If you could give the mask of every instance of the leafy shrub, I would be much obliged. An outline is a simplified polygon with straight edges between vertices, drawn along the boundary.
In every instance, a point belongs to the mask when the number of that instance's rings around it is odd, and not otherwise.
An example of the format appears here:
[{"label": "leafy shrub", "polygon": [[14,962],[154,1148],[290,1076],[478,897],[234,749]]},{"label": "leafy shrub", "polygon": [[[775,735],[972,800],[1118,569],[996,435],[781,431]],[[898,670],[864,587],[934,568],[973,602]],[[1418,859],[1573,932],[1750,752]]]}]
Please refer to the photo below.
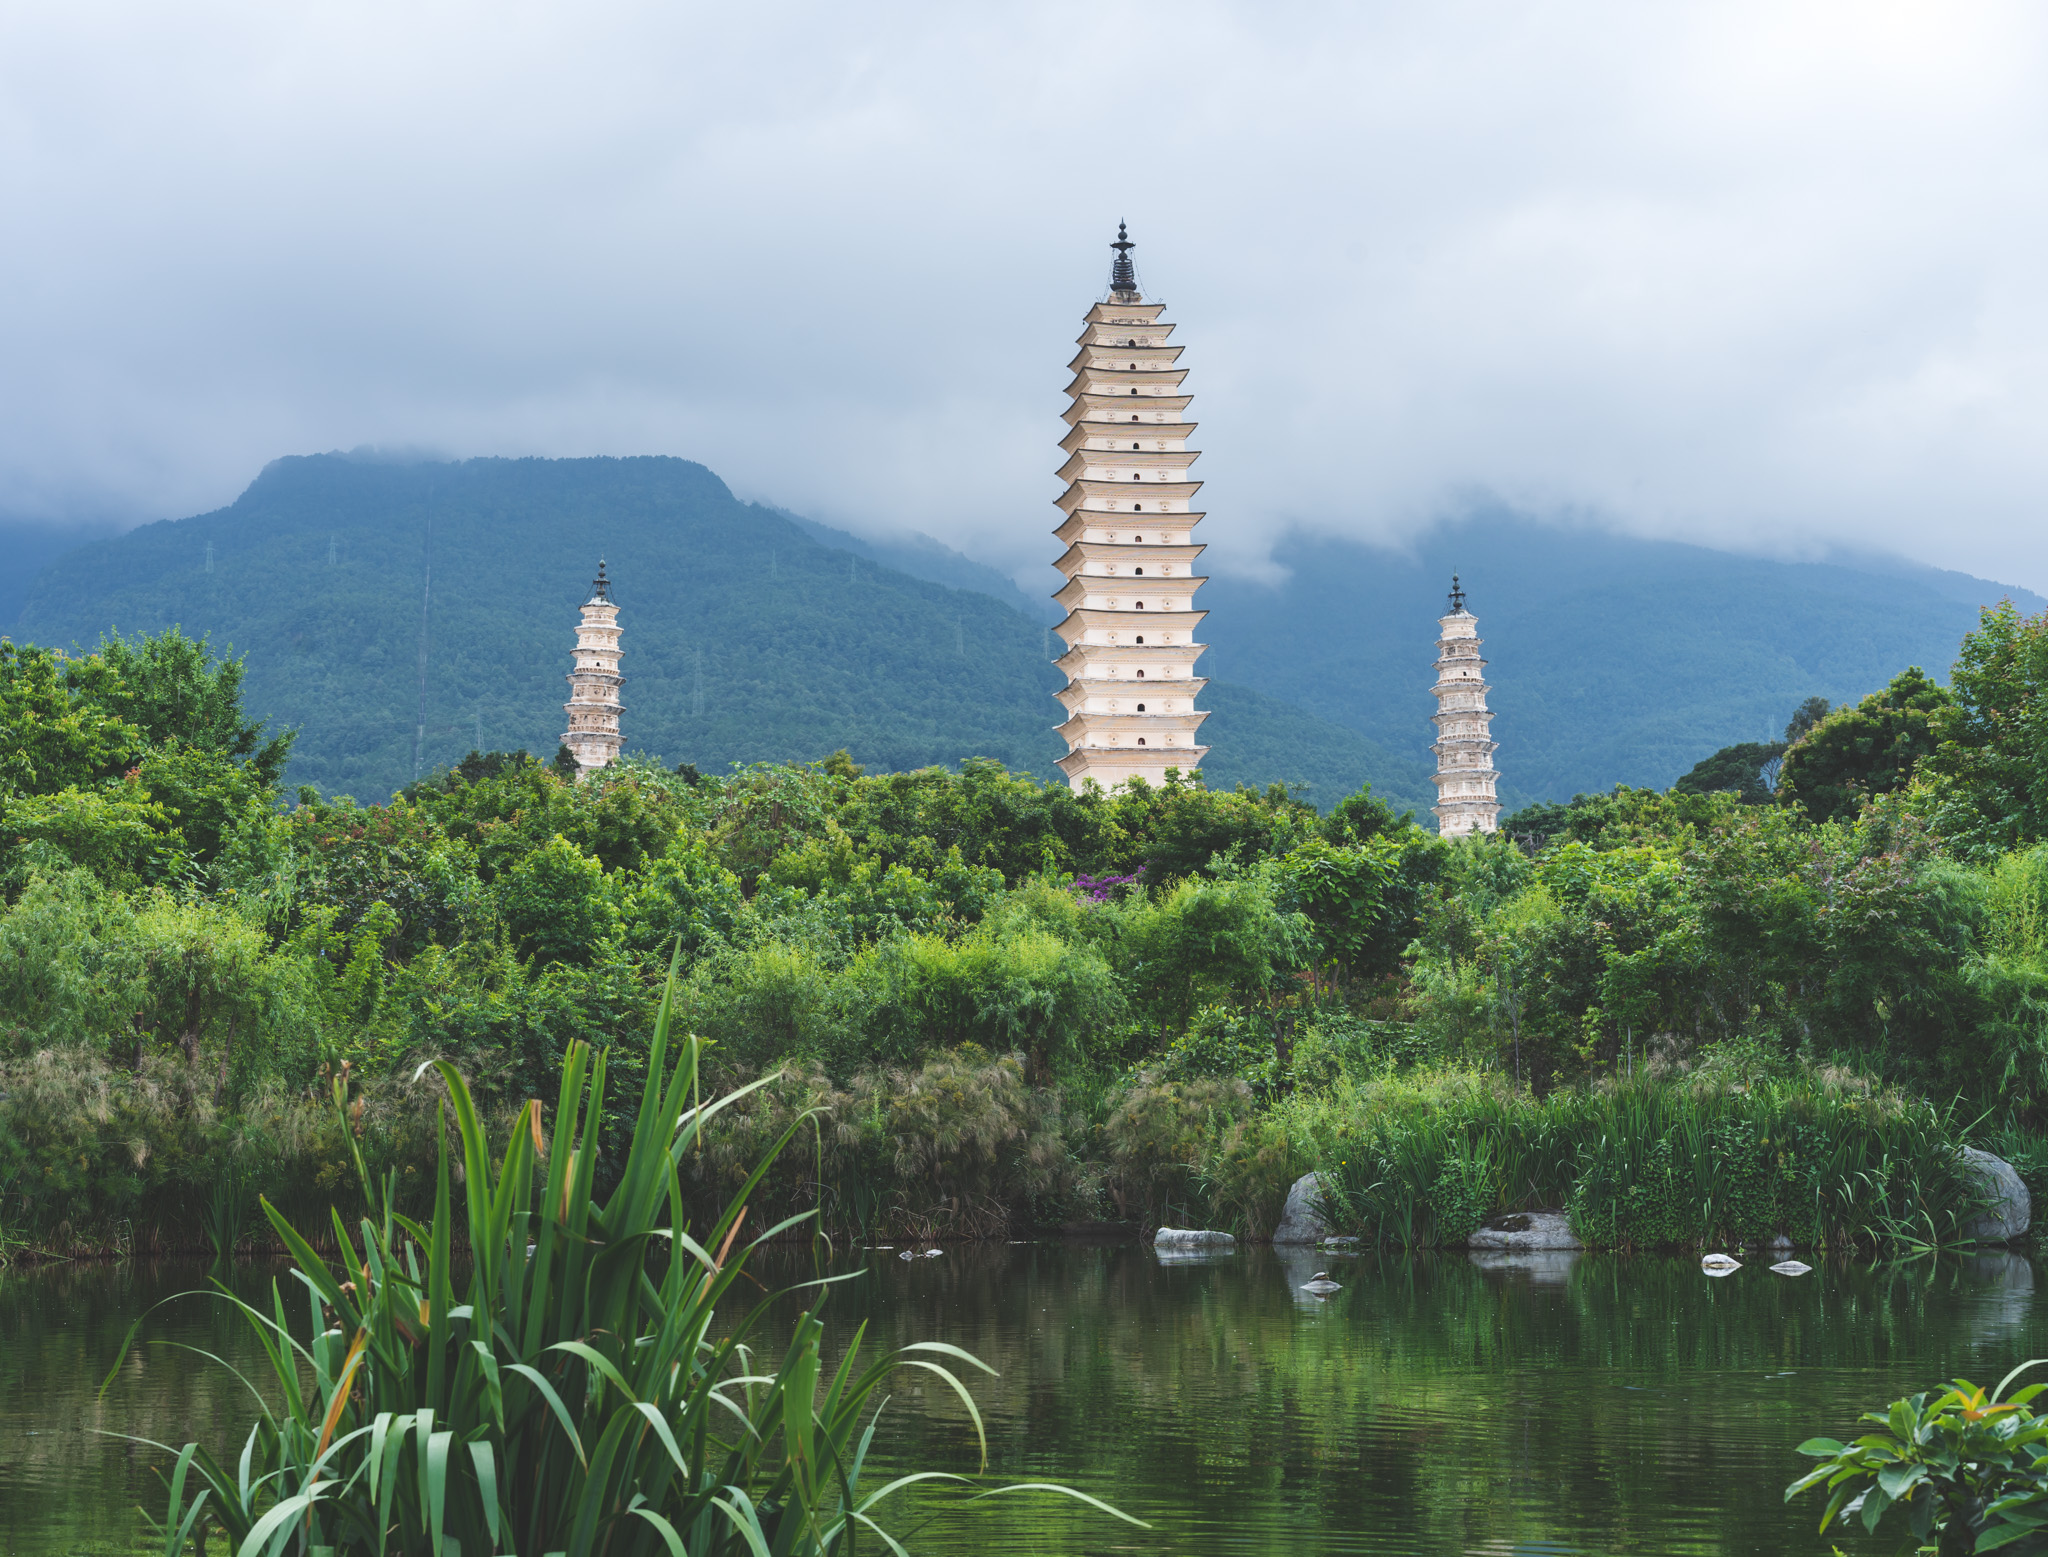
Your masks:
[{"label": "leafy shrub", "polygon": [[1823,1462],[1786,1489],[1786,1500],[1816,1488],[1828,1494],[1819,1530],[1857,1515],[1871,1535],[1894,1506],[1901,1507],[1920,1550],[1949,1554],[2002,1551],[2025,1557],[2048,1551],[2048,1420],[2030,1410],[2043,1385],[2028,1386],[2006,1399],[2003,1392],[2031,1362],[2009,1374],[1991,1394],[1962,1379],[1939,1392],[1924,1392],[1900,1399],[1883,1412],[1865,1412],[1861,1420],[1878,1428],[1847,1444],[1825,1437],[1806,1440],[1797,1451]]}]

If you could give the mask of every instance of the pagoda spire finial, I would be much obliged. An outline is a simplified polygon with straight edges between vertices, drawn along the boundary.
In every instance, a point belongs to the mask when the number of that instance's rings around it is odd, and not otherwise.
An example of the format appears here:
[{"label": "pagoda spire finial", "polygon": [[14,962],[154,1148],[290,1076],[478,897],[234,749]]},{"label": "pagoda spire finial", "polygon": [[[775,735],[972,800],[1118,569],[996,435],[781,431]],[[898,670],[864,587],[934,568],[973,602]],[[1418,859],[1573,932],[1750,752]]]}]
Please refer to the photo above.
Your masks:
[{"label": "pagoda spire finial", "polygon": [[1126,223],[1120,219],[1118,239],[1110,245],[1117,253],[1112,267],[1111,293],[1137,298],[1138,287],[1134,266],[1128,253],[1135,245],[1128,237]]},{"label": "pagoda spire finial", "polygon": [[1453,615],[1465,609],[1465,594],[1461,587],[1459,575],[1454,572],[1449,599],[1450,610]]},{"label": "pagoda spire finial", "polygon": [[597,575],[593,582],[593,593],[592,598],[596,600],[608,600],[608,582],[606,574],[607,565],[605,559],[601,557]]}]

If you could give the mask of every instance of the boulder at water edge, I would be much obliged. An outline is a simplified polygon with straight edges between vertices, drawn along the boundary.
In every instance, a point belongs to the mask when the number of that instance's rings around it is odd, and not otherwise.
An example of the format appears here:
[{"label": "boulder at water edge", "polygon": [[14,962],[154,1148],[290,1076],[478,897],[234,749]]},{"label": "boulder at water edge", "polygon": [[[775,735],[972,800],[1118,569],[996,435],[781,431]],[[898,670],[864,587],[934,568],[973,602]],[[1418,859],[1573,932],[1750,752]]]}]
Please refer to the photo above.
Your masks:
[{"label": "boulder at water edge", "polygon": [[1298,1178],[1289,1191],[1282,1217],[1271,1237],[1274,1244],[1313,1244],[1328,1233],[1324,1192],[1317,1173],[1307,1173]]},{"label": "boulder at water edge", "polygon": [[1966,1146],[1960,1154],[1979,1192],[1991,1203],[1988,1211],[1971,1225],[1970,1235],[1979,1242],[2003,1243],[2024,1235],[2029,1229],[2031,1217],[2030,1194],[2024,1182],[2010,1164],[1987,1152]]},{"label": "boulder at water edge", "polygon": [[1575,1250],[1585,1247],[1572,1233],[1565,1213],[1553,1210],[1515,1213],[1495,1217],[1468,1238],[1467,1247],[1474,1250]]},{"label": "boulder at water edge", "polygon": [[1210,1230],[1179,1229],[1163,1227],[1157,1231],[1154,1241],[1155,1248],[1191,1249],[1230,1246],[1234,1244],[1233,1236],[1225,1232]]}]

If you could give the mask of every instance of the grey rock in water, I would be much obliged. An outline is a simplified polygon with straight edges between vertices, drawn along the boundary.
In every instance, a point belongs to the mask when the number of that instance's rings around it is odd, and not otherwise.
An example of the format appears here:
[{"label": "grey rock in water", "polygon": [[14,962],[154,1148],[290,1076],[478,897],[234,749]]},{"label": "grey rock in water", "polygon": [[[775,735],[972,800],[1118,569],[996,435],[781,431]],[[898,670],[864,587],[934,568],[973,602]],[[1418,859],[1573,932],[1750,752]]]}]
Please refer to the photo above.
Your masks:
[{"label": "grey rock in water", "polygon": [[1162,1266],[1205,1265],[1220,1265],[1234,1262],[1238,1252],[1233,1245],[1183,1247],[1183,1246],[1154,1246],[1155,1261]]},{"label": "grey rock in water", "polygon": [[1281,1220],[1273,1232],[1272,1241],[1276,1244],[1307,1244],[1316,1242],[1328,1233],[1325,1194],[1318,1175],[1314,1172],[1300,1176],[1290,1188]]},{"label": "grey rock in water", "polygon": [[1788,1259],[1776,1263],[1768,1268],[1773,1272],[1784,1276],[1793,1277],[1803,1276],[1810,1273],[1814,1267],[1795,1259]]},{"label": "grey rock in water", "polygon": [[1154,1247],[1168,1249],[1193,1249],[1232,1246],[1235,1241],[1232,1235],[1224,1232],[1209,1230],[1181,1229],[1162,1227],[1155,1233]]},{"label": "grey rock in water", "polygon": [[1980,1243],[2002,1243],[2023,1236],[2030,1228],[2031,1206],[2029,1191],[2015,1169],[2002,1159],[1976,1148],[1965,1147],[1960,1155],[1979,1192],[1990,1202],[1990,1209],[1970,1226],[1970,1236]]},{"label": "grey rock in water", "polygon": [[1584,1247],[1571,1231],[1567,1216],[1561,1211],[1534,1211],[1508,1214],[1494,1218],[1467,1239],[1467,1248],[1474,1250],[1576,1250]]}]

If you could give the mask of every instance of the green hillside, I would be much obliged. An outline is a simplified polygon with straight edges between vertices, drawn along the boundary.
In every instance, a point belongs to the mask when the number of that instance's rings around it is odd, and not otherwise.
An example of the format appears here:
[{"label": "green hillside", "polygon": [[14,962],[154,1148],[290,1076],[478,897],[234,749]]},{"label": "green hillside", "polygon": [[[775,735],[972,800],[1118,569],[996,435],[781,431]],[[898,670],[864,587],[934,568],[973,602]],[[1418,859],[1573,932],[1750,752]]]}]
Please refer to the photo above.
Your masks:
[{"label": "green hillside", "polygon": [[[991,596],[915,577],[829,545],[773,509],[741,502],[704,466],[668,458],[403,463],[329,455],[277,460],[227,509],[156,524],[68,552],[39,575],[15,621],[19,639],[87,648],[105,631],[156,631],[175,624],[247,656],[246,707],[299,730],[290,780],[375,799],[475,748],[556,748],[574,623],[598,556],[608,558],[624,629],[628,748],[715,769],[733,762],[816,758],[844,745],[861,763],[893,771],[980,755],[1047,776],[1054,772],[1057,684],[1045,626]],[[1219,685],[1206,735],[1219,749],[1207,769],[1212,784],[1302,782],[1324,806],[1367,780],[1400,806],[1427,804],[1427,766],[1257,691]]]},{"label": "green hillside", "polygon": [[1790,563],[1538,523],[1496,512],[1435,530],[1401,553],[1341,540],[1294,537],[1275,552],[1291,576],[1276,587],[1220,576],[1205,590],[1213,672],[1298,704],[1419,763],[1426,761],[1434,647],[1451,573],[1461,573],[1485,643],[1503,800],[1563,799],[1623,782],[1663,789],[1703,758],[1731,743],[1774,739],[1807,695],[1854,702],[1914,663],[1944,681],[1963,635],[1978,625],[1978,608],[2008,596],[2029,613],[2048,604],[2023,589],[1881,558],[1839,563]]}]

